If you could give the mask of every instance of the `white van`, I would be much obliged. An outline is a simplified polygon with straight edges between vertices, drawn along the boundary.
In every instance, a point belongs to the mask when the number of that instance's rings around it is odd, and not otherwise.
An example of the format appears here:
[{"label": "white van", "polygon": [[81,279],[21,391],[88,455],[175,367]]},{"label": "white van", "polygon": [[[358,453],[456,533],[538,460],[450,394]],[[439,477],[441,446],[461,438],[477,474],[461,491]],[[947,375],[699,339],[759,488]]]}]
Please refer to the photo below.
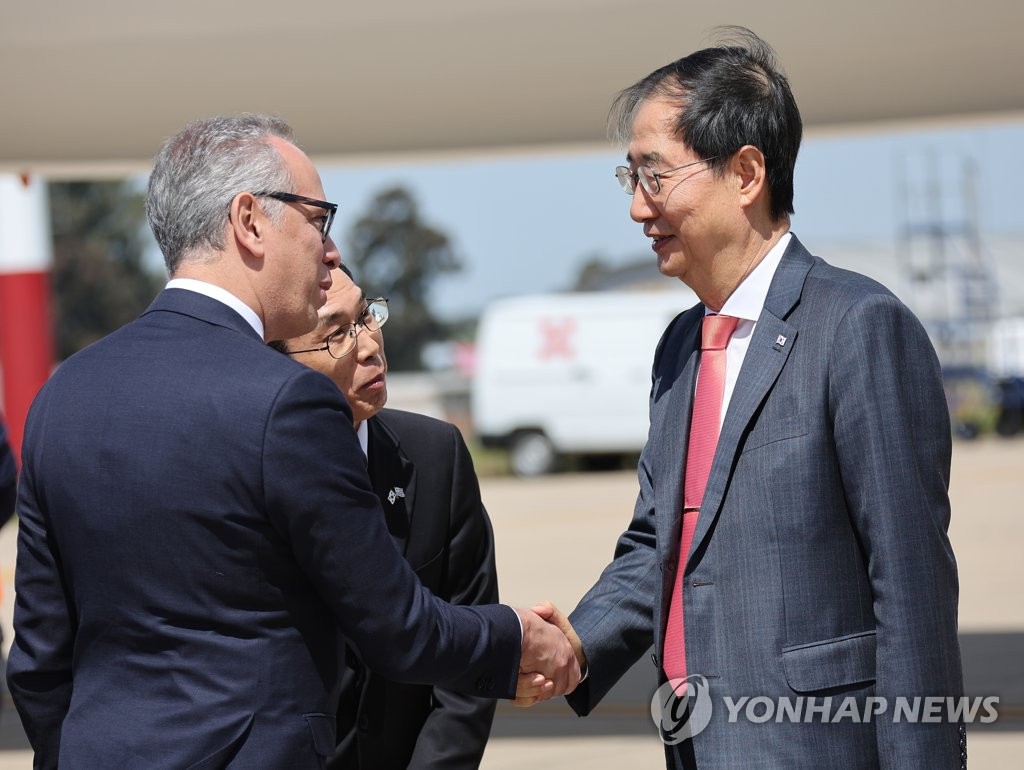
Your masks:
[{"label": "white van", "polygon": [[495,301],[486,308],[477,332],[476,367],[470,396],[474,431],[485,446],[507,446],[513,470],[517,475],[530,476],[551,472],[561,457],[576,455],[638,454],[646,441],[648,429],[648,405],[653,357],[658,340],[673,317],[699,302],[693,293],[681,285],[678,289],[651,291],[565,293],[523,296]]}]

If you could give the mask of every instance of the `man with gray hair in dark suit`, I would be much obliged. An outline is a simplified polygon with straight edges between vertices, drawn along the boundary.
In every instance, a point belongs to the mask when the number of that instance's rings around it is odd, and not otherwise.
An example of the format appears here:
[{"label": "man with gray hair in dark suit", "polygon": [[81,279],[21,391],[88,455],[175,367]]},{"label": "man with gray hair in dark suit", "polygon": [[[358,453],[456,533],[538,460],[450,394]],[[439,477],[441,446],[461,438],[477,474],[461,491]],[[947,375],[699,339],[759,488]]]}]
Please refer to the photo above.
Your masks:
[{"label": "man with gray hair in dark suit", "polygon": [[140,318],[66,360],[37,395],[27,421],[18,504],[20,518],[13,642],[8,669],[9,687],[33,748],[36,767],[322,768],[334,749],[342,634],[374,668],[399,681],[435,682],[486,697],[512,697],[522,670],[546,678],[548,695],[570,691],[580,672],[565,635],[530,612],[499,605],[451,606],[430,595],[395,548],[367,474],[348,405],[328,378],[266,347],[267,340],[297,337],[313,328],[340,258],[329,231],[337,206],[326,199],[318,172],[281,120],[261,115],[198,120],[163,145],[150,178],[146,210],[172,280]]}]

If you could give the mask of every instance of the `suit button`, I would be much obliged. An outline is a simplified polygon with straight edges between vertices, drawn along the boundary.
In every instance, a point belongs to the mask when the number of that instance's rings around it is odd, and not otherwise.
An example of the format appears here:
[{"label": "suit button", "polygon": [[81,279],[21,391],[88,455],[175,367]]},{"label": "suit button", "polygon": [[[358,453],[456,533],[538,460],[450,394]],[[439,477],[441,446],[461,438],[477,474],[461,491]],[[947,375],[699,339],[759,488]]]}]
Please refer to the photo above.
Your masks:
[{"label": "suit button", "polygon": [[363,732],[366,732],[369,728],[369,718],[366,714],[362,714],[359,718],[358,723],[358,729]]}]

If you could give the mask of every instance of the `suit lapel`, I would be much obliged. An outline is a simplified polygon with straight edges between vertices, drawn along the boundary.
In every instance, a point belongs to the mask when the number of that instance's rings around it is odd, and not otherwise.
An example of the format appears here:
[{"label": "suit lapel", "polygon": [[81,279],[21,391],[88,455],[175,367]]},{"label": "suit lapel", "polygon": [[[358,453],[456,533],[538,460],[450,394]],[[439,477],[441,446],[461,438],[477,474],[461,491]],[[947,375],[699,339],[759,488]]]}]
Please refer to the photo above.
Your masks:
[{"label": "suit lapel", "polygon": [[725,418],[704,495],[690,553],[694,553],[706,538],[719,514],[737,458],[741,441],[760,406],[768,396],[797,341],[797,329],[784,320],[798,302],[806,276],[812,264],[811,256],[793,235],[773,279],[736,383]]},{"label": "suit lapel", "polygon": [[404,555],[407,548],[415,496],[415,466],[402,449],[397,435],[378,417],[368,419],[368,471],[374,490],[380,499],[385,515],[388,528],[400,552]]},{"label": "suit lapel", "polygon": [[[658,428],[661,438],[658,444],[663,460],[659,464],[663,473],[656,481],[656,511],[659,529],[670,534],[665,538],[659,538],[658,547],[664,559],[678,546],[682,503],[682,490],[694,391],[699,356],[700,320],[703,315],[703,305],[698,305],[691,318],[686,320],[687,326],[680,328],[678,338],[669,340],[677,352],[675,369],[665,374],[664,379],[671,387],[668,396],[669,401],[663,413],[664,424]],[[655,386],[656,390],[662,385],[659,381]],[[665,355],[671,355],[672,351],[666,350]]]}]

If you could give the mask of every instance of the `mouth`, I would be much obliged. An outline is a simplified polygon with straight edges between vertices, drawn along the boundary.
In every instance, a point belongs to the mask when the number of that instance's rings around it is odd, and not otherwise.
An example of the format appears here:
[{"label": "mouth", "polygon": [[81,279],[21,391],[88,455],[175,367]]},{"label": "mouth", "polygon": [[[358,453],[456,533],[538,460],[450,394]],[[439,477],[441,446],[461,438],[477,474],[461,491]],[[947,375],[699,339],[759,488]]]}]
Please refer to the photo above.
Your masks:
[{"label": "mouth", "polygon": [[672,240],[673,236],[669,235],[662,235],[648,234],[648,237],[652,238],[651,247],[655,252],[660,252],[665,247],[668,242]]},{"label": "mouth", "polygon": [[370,380],[359,388],[359,390],[372,392],[381,390],[386,384],[386,378],[383,372]]}]

